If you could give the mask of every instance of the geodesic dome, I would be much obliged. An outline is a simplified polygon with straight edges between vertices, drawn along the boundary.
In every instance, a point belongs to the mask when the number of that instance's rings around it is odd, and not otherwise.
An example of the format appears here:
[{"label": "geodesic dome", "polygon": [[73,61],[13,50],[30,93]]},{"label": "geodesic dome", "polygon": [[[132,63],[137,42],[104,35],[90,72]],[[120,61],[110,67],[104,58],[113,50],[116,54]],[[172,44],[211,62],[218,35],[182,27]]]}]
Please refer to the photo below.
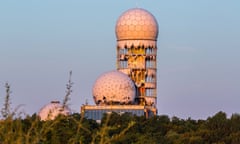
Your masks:
[{"label": "geodesic dome", "polygon": [[66,107],[65,106],[63,110],[63,106],[62,106],[59,101],[52,101],[51,103],[46,105],[42,108],[41,109],[38,114],[38,115],[40,118],[40,119],[45,121],[46,120],[52,120],[54,119],[60,114],[67,116],[68,115],[72,112],[69,111],[71,110]]},{"label": "geodesic dome", "polygon": [[155,18],[151,13],[146,10],[139,8],[135,8],[128,10],[121,15],[117,21],[117,23],[115,29],[117,40],[156,40],[158,36],[158,24]]},{"label": "geodesic dome", "polygon": [[106,104],[108,105],[113,104],[111,105],[118,104],[129,104],[133,103],[135,98],[136,92],[134,82],[125,74],[121,72],[117,71],[109,71],[111,72],[107,72],[100,76],[96,81],[93,87],[93,96],[94,100],[97,105]]}]

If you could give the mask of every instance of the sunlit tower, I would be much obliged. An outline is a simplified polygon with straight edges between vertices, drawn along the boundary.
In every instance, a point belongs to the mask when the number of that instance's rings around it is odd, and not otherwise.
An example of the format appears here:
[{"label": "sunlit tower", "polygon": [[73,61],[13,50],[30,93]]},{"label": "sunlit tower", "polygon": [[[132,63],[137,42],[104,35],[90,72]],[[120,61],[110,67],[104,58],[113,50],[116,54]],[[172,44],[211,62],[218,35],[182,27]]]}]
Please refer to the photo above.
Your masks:
[{"label": "sunlit tower", "polygon": [[115,31],[117,39],[117,70],[103,73],[96,81],[93,86],[93,98],[96,105],[83,105],[81,108],[81,112],[85,118],[93,119],[98,121],[102,119],[104,113],[110,113],[114,112],[122,114],[123,113],[130,113],[137,116],[143,116],[150,117],[157,114],[156,101],[157,103],[157,48],[158,26],[157,21],[151,13],[141,8],[133,8],[123,13],[117,20]]},{"label": "sunlit tower", "polygon": [[143,9],[139,8],[133,8],[123,13],[119,18],[117,22],[115,30],[117,39],[117,70],[118,70],[128,75],[135,83],[137,91],[136,93],[135,104],[139,105],[143,105],[152,108],[156,110],[157,96],[157,46],[158,28],[158,24],[154,16],[149,12]]}]

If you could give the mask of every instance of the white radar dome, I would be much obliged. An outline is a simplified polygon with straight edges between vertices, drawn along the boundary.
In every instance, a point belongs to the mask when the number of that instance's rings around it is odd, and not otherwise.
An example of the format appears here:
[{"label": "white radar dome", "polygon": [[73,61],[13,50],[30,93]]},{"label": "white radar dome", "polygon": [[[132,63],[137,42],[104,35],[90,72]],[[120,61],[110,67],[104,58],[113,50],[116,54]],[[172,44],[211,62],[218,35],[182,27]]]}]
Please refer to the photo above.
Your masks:
[{"label": "white radar dome", "polygon": [[46,105],[42,108],[41,109],[38,114],[38,116],[39,116],[41,120],[45,121],[46,120],[52,120],[54,119],[60,114],[67,116],[68,115],[71,113],[69,109],[67,107],[63,108],[63,107],[60,103],[59,101],[52,101],[51,103]]},{"label": "white radar dome", "polygon": [[139,8],[134,8],[128,10],[121,15],[117,21],[115,29],[117,40],[156,40],[158,36],[158,24],[155,18],[151,13],[146,10]]},{"label": "white radar dome", "polygon": [[121,72],[117,71],[111,71],[103,74],[97,79],[93,87],[93,96],[94,100],[97,105],[108,104],[106,105],[123,104],[132,104],[134,101],[136,93],[134,82],[125,74]]}]

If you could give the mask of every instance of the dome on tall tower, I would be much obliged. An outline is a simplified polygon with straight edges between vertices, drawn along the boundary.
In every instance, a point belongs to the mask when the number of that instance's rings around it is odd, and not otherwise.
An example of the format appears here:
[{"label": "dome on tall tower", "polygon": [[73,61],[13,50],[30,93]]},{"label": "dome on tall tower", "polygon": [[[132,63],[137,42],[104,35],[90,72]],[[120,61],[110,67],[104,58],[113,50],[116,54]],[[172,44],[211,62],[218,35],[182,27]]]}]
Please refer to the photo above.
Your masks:
[{"label": "dome on tall tower", "polygon": [[115,29],[117,40],[156,40],[158,36],[158,24],[155,18],[151,13],[146,10],[139,8],[134,8],[128,10],[121,15],[117,21]]},{"label": "dome on tall tower", "polygon": [[109,71],[111,72],[107,72],[100,76],[96,81],[93,87],[93,96],[94,100],[97,105],[106,104],[113,104],[111,105],[118,104],[129,104],[134,102],[134,100],[136,93],[134,82],[125,74],[121,72],[117,71]]}]

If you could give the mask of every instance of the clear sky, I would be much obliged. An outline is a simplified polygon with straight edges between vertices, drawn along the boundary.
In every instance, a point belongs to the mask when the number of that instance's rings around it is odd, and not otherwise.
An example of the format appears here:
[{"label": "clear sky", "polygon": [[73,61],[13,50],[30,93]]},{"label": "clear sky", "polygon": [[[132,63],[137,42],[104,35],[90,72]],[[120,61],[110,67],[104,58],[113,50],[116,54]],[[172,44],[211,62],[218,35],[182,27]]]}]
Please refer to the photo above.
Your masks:
[{"label": "clear sky", "polygon": [[116,21],[121,14],[130,8],[139,7],[146,9],[155,16],[159,24],[158,53],[158,114],[165,114],[182,118],[204,119],[220,111],[226,112],[230,117],[232,113],[240,113],[240,7],[240,0],[201,0],[197,1],[187,0],[123,0],[119,1],[107,0],[18,0],[6,0],[0,2],[0,104],[3,104],[5,93],[4,83],[8,81],[11,86],[11,95],[12,107],[23,104],[26,113],[31,114],[39,111],[41,107],[53,100],[63,100],[65,93],[65,86],[68,80],[69,70],[73,71],[72,79],[74,83],[72,96],[70,102],[70,107],[76,112],[80,112],[80,107],[87,99],[90,104],[94,104],[92,97],[92,87],[96,78],[106,71],[116,69],[116,46],[115,27]]}]

